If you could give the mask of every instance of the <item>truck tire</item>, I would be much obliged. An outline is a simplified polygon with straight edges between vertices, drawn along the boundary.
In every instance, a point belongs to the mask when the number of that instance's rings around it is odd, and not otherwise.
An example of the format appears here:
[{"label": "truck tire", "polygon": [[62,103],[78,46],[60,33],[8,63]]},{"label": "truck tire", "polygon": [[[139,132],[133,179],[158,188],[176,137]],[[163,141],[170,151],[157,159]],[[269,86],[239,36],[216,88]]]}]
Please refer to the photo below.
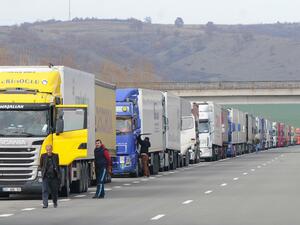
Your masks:
[{"label": "truck tire", "polygon": [[172,155],[172,163],[170,165],[170,170],[175,170],[176,168],[176,162],[177,164],[176,160],[177,162],[176,157],[176,155],[173,150],[172,152],[171,150],[170,155]]},{"label": "truck tire", "polygon": [[139,159],[137,159],[136,164],[135,172],[134,173],[130,173],[130,177],[139,177],[141,173],[141,169],[139,161]]},{"label": "truck tire", "polygon": [[62,175],[64,179],[64,184],[61,189],[60,194],[61,197],[69,197],[70,195],[70,182],[69,173],[69,169],[68,167],[64,167],[62,171],[63,174]]},{"label": "truck tire", "polygon": [[154,175],[157,175],[159,171],[160,165],[160,163],[159,154],[155,154],[156,164],[155,162],[156,166],[155,168],[156,168],[154,172]]}]

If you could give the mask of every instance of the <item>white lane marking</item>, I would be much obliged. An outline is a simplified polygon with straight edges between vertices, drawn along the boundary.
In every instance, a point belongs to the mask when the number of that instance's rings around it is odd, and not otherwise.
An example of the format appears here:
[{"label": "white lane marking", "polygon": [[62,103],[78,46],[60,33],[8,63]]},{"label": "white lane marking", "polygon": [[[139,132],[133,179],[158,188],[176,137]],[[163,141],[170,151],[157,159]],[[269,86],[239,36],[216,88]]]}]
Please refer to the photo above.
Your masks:
[{"label": "white lane marking", "polygon": [[261,164],[264,166],[266,166],[266,163]]},{"label": "white lane marking", "polygon": [[149,177],[149,179],[156,179],[156,177]]},{"label": "white lane marking", "polygon": [[15,215],[13,214],[0,214],[0,217],[9,217]]},{"label": "white lane marking", "polygon": [[122,187],[120,186],[114,186],[113,188],[114,188],[118,189]]},{"label": "white lane marking", "polygon": [[174,171],[170,171],[169,174],[174,174],[175,172]]},{"label": "white lane marking", "polygon": [[243,175],[248,175],[248,173],[246,172],[244,172]]},{"label": "white lane marking", "polygon": [[219,160],[219,163],[221,161],[225,161],[229,159],[227,158]]},{"label": "white lane marking", "polygon": [[77,198],[81,198],[87,196],[85,195],[77,195],[73,197]]},{"label": "white lane marking", "polygon": [[254,170],[256,169],[251,169],[252,172],[256,171]]},{"label": "white lane marking", "polygon": [[158,174],[160,175],[155,175],[158,177],[162,177],[164,175]]},{"label": "white lane marking", "polygon": [[[72,200],[70,199],[61,199],[57,201],[63,202],[66,202]],[[52,205],[54,203],[49,203],[49,205]]]},{"label": "white lane marking", "polygon": [[224,183],[220,185],[222,187],[227,186],[227,183]]},{"label": "white lane marking", "polygon": [[164,214],[160,214],[156,216],[151,218],[151,220],[158,220],[165,216]]},{"label": "white lane marking", "polygon": [[148,181],[150,179],[141,179],[141,181]]},{"label": "white lane marking", "polygon": [[212,190],[209,190],[203,193],[208,194],[209,194],[213,192]]},{"label": "white lane marking", "polygon": [[97,192],[88,192],[91,194],[95,194]]},{"label": "white lane marking", "polygon": [[140,181],[133,181],[132,183],[136,184],[140,183]]},{"label": "white lane marking", "polygon": [[185,205],[187,204],[191,204],[190,203],[194,201],[192,200],[187,200],[181,203]]},{"label": "white lane marking", "polygon": [[277,157],[274,159],[277,160],[279,158]]},{"label": "white lane marking", "polygon": [[106,188],[103,190],[107,191],[111,191],[113,189],[111,188]]},{"label": "white lane marking", "polygon": [[232,179],[235,181],[240,180],[238,179],[240,178],[236,177]]},{"label": "white lane marking", "polygon": [[37,209],[35,208],[23,208],[25,209],[21,209],[21,211],[31,211]]},{"label": "white lane marking", "polygon": [[285,156],[283,155],[282,153],[281,157]]},{"label": "white lane marking", "polygon": [[126,186],[130,186],[132,184],[126,183],[122,185]]},{"label": "white lane marking", "polygon": [[257,166],[257,168],[261,168],[261,166]]}]

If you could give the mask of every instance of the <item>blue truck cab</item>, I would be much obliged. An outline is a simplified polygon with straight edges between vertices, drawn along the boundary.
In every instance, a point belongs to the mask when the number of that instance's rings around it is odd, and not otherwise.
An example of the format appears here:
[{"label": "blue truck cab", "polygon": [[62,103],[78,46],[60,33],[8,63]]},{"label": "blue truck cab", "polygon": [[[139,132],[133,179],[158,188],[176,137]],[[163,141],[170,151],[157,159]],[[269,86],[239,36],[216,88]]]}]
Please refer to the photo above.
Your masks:
[{"label": "blue truck cab", "polygon": [[120,175],[129,174],[135,176],[139,176],[140,172],[139,153],[137,142],[137,137],[140,133],[140,128],[141,124],[139,116],[138,97],[139,91],[135,88],[128,88],[126,89],[117,89],[116,92],[116,158],[113,159],[113,175]]}]

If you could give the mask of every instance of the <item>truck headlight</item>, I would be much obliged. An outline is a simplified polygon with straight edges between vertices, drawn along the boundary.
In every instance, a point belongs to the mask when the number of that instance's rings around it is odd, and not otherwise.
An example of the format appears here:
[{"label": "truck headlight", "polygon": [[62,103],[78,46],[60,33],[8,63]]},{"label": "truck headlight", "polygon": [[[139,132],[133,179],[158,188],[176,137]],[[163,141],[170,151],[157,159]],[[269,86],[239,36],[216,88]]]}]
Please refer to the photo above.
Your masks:
[{"label": "truck headlight", "polygon": [[130,157],[126,157],[126,164],[125,162],[126,166],[130,166],[131,165],[131,161]]}]

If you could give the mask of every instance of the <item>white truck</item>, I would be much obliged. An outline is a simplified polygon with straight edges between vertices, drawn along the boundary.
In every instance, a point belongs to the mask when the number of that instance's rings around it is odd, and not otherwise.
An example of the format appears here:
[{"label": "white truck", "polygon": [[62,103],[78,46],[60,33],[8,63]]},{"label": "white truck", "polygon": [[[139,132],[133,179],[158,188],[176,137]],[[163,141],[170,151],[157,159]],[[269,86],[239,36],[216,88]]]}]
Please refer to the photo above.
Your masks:
[{"label": "white truck", "polygon": [[166,145],[165,140],[165,127],[166,129],[165,123],[163,119],[165,115],[164,109],[163,104],[164,106],[164,97],[162,92],[160,91],[144,89],[138,89],[139,91],[138,101],[139,115],[140,122],[141,124],[140,129],[140,133],[150,138],[151,146],[149,150],[150,156],[150,169],[153,174],[157,174],[161,168],[162,165],[166,165],[166,163],[162,162],[165,158],[164,153],[165,155],[165,149]]},{"label": "white truck", "polygon": [[243,111],[238,111],[238,122],[237,126],[238,132],[238,154],[244,154],[246,150],[247,141],[246,140],[246,113],[242,112]]},{"label": "white truck", "polygon": [[181,98],[169,92],[164,92],[164,117],[166,137],[165,141],[166,145],[166,150],[163,157],[161,157],[161,168],[164,168],[166,170],[175,169],[179,166],[181,155],[181,107],[180,109]]},{"label": "white truck", "polygon": [[256,129],[256,123],[255,118],[252,114],[246,113],[246,139],[247,147],[246,151],[249,153],[254,151],[255,150],[254,145],[254,140]]},{"label": "white truck", "polygon": [[209,161],[212,160],[217,160],[220,156],[222,149],[222,143],[223,145],[222,136],[222,113],[221,106],[215,103],[211,102],[197,102],[199,107],[199,131],[200,149],[201,153],[200,156],[201,158]]},{"label": "white truck", "polygon": [[181,149],[180,147],[182,160],[181,165],[184,166],[188,166],[190,161],[191,155],[193,156],[193,160],[197,160],[195,158],[198,154],[197,155],[196,134],[195,123],[195,119],[192,113],[191,103],[181,97],[180,102],[181,130],[180,135]]}]

